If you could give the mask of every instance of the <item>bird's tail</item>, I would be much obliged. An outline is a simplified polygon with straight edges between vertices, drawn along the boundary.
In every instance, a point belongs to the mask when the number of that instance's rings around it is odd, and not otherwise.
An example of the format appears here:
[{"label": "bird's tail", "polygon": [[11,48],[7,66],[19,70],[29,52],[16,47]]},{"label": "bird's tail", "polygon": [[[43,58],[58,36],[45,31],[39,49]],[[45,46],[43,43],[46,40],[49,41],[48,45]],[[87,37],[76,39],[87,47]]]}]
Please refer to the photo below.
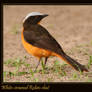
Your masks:
[{"label": "bird's tail", "polygon": [[66,63],[70,64],[75,70],[83,72],[84,71],[88,72],[88,71],[85,66],[79,63],[75,60],[73,59],[69,56],[65,54],[61,55],[56,55],[59,57],[65,61],[66,61]]}]

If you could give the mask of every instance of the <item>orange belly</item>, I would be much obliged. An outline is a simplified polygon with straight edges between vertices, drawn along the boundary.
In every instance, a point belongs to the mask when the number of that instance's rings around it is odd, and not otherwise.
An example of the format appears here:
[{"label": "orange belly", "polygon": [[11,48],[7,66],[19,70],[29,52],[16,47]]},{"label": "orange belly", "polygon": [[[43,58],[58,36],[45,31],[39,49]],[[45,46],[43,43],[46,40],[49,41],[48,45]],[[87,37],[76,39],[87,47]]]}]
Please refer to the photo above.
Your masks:
[{"label": "orange belly", "polygon": [[33,55],[34,56],[35,56],[39,58],[43,57],[47,57],[52,56],[52,52],[47,50],[36,47],[26,42],[23,35],[23,30],[21,35],[22,43],[24,47],[28,53]]}]

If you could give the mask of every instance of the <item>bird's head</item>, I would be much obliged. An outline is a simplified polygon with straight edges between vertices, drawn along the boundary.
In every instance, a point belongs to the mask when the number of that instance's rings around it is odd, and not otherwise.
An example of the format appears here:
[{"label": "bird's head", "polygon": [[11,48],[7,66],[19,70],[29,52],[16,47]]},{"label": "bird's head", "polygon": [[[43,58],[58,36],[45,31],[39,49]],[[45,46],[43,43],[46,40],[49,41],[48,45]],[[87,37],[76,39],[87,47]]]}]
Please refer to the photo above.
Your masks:
[{"label": "bird's head", "polygon": [[25,18],[24,17],[23,24],[30,24],[34,25],[39,23],[44,17],[49,16],[47,14],[43,14],[38,12],[31,12],[33,13],[29,13]]}]

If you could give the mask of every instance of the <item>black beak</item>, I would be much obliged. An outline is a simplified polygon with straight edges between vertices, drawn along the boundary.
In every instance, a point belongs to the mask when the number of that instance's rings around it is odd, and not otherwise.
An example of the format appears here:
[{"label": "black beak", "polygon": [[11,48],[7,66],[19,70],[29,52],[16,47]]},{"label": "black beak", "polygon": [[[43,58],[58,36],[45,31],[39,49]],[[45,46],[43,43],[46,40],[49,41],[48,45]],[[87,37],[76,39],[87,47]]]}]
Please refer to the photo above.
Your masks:
[{"label": "black beak", "polygon": [[48,14],[41,15],[43,16],[43,18],[48,16]]}]

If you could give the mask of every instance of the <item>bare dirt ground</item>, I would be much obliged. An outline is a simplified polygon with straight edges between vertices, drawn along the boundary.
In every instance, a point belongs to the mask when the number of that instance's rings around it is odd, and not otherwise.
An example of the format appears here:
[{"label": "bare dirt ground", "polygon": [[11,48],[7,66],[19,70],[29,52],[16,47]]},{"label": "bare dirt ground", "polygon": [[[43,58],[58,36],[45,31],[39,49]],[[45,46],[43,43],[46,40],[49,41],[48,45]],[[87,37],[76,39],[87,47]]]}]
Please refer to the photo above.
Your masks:
[{"label": "bare dirt ground", "polygon": [[[70,6],[66,5],[4,5],[3,10],[3,17],[4,21],[3,28],[3,48],[4,54],[3,52],[4,64],[3,70],[4,72],[4,82],[35,82],[33,81],[40,82],[85,82],[92,82],[92,65],[90,64],[89,72],[88,73],[84,72],[85,73],[81,74],[73,69],[68,65],[62,67],[64,67],[63,70],[65,74],[62,75],[61,73],[52,71],[54,66],[54,62],[57,60],[61,65],[63,61],[56,57],[51,57],[49,58],[46,66],[50,68],[50,69],[45,70],[48,72],[46,73],[39,73],[41,72],[34,73],[30,72],[32,73],[23,74],[23,71],[29,72],[31,68],[33,70],[34,70],[38,62],[36,58],[33,56],[28,54],[23,47],[21,41],[22,21],[23,19],[28,13],[33,12],[40,12],[46,14],[50,15],[49,16],[43,19],[41,23],[53,36],[58,42],[62,47],[65,52],[70,56],[74,58],[79,62],[82,64],[87,66],[89,61],[91,62],[91,59],[88,57],[92,57],[92,6],[83,6],[79,5],[73,6],[75,5]],[[20,59],[23,60],[25,64],[30,64],[30,66],[29,68],[24,66],[24,64],[20,64],[22,65],[16,70],[16,66],[11,66],[11,62],[15,62],[17,57],[20,62]],[[15,70],[18,72],[22,71],[22,75],[18,76],[20,75],[15,74]],[[39,70],[43,69],[42,68],[41,64],[38,69]],[[9,63],[9,59],[12,59],[10,63],[7,64],[8,61]],[[25,57],[25,61],[24,59]]]}]

